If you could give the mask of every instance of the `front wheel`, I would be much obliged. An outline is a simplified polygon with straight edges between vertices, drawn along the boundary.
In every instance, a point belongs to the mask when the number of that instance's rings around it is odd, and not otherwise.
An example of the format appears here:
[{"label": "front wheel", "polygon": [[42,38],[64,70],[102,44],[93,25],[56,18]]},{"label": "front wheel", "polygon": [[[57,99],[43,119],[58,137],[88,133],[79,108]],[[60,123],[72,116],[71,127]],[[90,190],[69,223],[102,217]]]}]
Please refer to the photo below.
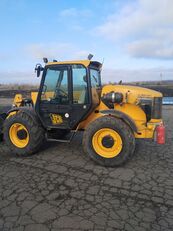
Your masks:
[{"label": "front wheel", "polygon": [[120,119],[108,116],[106,116],[98,119],[91,123],[85,131],[83,138],[83,143],[84,151],[95,161],[100,164],[104,166],[108,166],[112,167],[115,166],[119,166],[123,164],[131,157],[134,152],[135,148],[135,139],[134,135],[129,126]]},{"label": "front wheel", "polygon": [[3,126],[4,130],[3,135],[4,133],[4,138],[5,142],[10,149],[12,153],[16,154],[20,156],[24,156],[32,154],[38,151],[43,142],[44,138],[44,131],[36,117],[37,116],[30,116],[30,115],[22,111],[6,119]]}]

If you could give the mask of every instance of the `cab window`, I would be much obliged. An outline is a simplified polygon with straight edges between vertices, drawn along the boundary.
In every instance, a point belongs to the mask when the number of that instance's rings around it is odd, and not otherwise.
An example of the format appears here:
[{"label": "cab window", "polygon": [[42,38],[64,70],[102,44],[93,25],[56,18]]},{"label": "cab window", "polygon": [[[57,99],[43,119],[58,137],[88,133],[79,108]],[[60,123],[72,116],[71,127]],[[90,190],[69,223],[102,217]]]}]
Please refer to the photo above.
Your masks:
[{"label": "cab window", "polygon": [[68,89],[68,73],[67,69],[58,69],[60,70],[47,69],[47,71],[43,88],[41,99],[43,101],[49,101],[53,103],[62,104],[66,104],[69,102]]},{"label": "cab window", "polygon": [[88,92],[87,75],[86,68],[82,65],[72,65],[73,84],[73,104],[87,104],[89,100],[88,99]]},{"label": "cab window", "polygon": [[100,82],[100,72],[98,70],[94,69],[90,69],[91,87],[92,85],[92,87],[97,89],[100,88],[101,83]]}]

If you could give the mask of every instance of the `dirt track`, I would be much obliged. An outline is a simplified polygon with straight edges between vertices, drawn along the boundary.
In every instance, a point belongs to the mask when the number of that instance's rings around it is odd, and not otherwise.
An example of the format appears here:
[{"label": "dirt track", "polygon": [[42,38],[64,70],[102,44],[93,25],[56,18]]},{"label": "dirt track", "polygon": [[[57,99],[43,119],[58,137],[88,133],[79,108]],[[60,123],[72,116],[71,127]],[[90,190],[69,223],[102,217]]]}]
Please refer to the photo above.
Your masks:
[{"label": "dirt track", "polygon": [[17,157],[11,156],[4,144],[0,144],[0,230],[23,230],[27,231],[64,230],[125,230],[129,231],[158,230],[164,231],[173,230],[173,128],[173,107],[165,107],[164,112],[164,116],[167,128],[167,144],[164,146],[160,146],[148,141],[139,141],[136,153],[131,161],[124,166],[119,168],[106,168],[97,165],[83,153],[81,145],[81,135],[77,136],[75,140],[69,145],[65,144],[54,144],[48,145],[36,155],[22,159]]}]

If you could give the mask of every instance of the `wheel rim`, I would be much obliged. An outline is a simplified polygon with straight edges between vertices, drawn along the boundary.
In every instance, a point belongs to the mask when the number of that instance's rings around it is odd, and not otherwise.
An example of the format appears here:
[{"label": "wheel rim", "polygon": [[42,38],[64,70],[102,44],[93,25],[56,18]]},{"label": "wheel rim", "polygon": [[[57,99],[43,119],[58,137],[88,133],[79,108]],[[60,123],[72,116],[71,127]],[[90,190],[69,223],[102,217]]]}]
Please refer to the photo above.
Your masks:
[{"label": "wheel rim", "polygon": [[120,154],[121,150],[122,150],[123,144],[121,137],[115,130],[108,128],[105,128],[98,130],[94,135],[92,139],[92,144],[94,149],[97,154],[105,158],[112,158]]},{"label": "wheel rim", "polygon": [[28,131],[25,126],[19,123],[14,123],[10,128],[9,133],[10,139],[13,144],[17,147],[20,148],[24,148],[28,145],[29,141],[29,135]]}]

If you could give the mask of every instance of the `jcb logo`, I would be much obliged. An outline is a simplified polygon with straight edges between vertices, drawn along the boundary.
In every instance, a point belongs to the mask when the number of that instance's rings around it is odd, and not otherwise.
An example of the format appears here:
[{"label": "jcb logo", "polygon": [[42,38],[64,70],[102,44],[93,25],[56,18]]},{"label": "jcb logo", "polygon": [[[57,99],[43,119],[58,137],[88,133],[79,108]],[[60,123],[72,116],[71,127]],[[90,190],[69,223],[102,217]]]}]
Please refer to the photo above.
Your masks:
[{"label": "jcb logo", "polygon": [[63,123],[63,121],[61,115],[54,114],[50,114],[50,117],[53,125],[54,124],[55,125]]}]

